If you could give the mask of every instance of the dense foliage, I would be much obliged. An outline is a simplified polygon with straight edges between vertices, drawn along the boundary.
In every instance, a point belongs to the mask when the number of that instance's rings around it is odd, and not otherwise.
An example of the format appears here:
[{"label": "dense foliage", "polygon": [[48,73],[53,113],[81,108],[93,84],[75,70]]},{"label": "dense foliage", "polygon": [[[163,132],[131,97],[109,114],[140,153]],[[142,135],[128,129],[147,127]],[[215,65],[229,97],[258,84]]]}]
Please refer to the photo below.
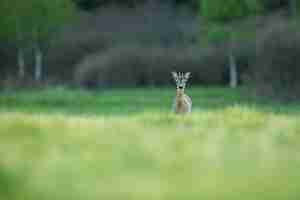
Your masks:
[{"label": "dense foliage", "polygon": [[51,1],[43,0],[29,0],[25,2],[21,2],[17,0],[12,0],[8,1],[6,0],[0,2],[1,15],[0,22],[5,28],[1,29],[0,34],[7,37],[12,39],[13,41],[18,40],[24,40],[29,42],[33,40],[43,40],[48,37],[48,34],[58,29],[62,25],[64,24],[64,21],[72,15],[72,3],[68,0],[55,0]]},{"label": "dense foliage", "polygon": [[238,0],[227,0],[226,2],[223,0],[201,0],[201,11],[200,9],[201,14],[206,20],[211,21],[217,21],[221,23],[227,22],[250,15],[255,15],[258,11],[262,9],[261,5],[259,0],[242,1]]}]

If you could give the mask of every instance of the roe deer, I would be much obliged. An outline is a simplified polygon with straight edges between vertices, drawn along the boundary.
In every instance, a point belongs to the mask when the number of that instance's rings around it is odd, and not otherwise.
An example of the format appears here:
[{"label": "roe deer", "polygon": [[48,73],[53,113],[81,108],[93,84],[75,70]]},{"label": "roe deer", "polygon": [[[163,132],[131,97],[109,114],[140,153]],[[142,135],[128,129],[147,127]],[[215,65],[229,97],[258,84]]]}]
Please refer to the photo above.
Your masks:
[{"label": "roe deer", "polygon": [[185,88],[186,86],[186,82],[187,82],[189,78],[191,73],[189,72],[185,73],[185,74],[181,72],[172,72],[172,75],[175,81],[176,85],[176,96],[174,100],[173,106],[172,108],[175,113],[180,114],[186,114],[191,112],[192,107],[192,103],[191,98],[184,93]]}]

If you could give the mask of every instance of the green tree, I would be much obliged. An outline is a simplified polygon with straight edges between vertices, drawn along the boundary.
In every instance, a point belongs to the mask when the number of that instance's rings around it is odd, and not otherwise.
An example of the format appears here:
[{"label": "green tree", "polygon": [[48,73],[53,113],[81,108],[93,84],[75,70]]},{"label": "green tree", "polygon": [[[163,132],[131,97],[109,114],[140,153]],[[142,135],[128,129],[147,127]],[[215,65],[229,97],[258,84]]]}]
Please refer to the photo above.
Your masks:
[{"label": "green tree", "polygon": [[232,23],[245,18],[246,17],[253,16],[262,11],[263,10],[262,3],[260,0],[205,0],[200,0],[200,14],[202,18],[207,26],[208,30],[207,34],[213,37],[210,37],[211,40],[225,40],[229,41],[230,45],[228,51],[229,68],[230,80],[230,86],[233,88],[237,87],[238,79],[238,73],[237,66],[236,57],[233,52],[233,48],[232,44],[240,35],[237,29],[236,31]]},{"label": "green tree", "polygon": [[24,12],[27,10],[27,6],[26,2],[19,2],[16,0],[4,0],[0,2],[0,9],[1,15],[0,22],[1,26],[0,35],[3,38],[7,39],[8,41],[12,41],[16,44],[17,50],[18,70],[19,78],[23,79],[25,75],[25,47],[28,45],[29,41],[28,33],[29,31],[27,24],[29,22],[28,13]]},{"label": "green tree", "polygon": [[73,6],[71,0],[32,0],[32,6],[31,8],[33,12],[31,16],[32,20],[30,25],[31,29],[31,33],[32,45],[34,50],[35,60],[35,75],[34,73],[35,80],[40,81],[42,76],[43,64],[44,50],[47,43],[55,32],[70,19],[73,14]]},{"label": "green tree", "polygon": [[73,5],[71,0],[28,0],[24,1],[14,0],[2,0],[0,4],[1,18],[0,20],[6,29],[1,30],[3,36],[5,36],[16,43],[18,51],[18,58],[19,74],[20,78],[24,78],[25,70],[25,60],[24,51],[25,47],[31,47],[34,53],[35,67],[34,74],[35,80],[40,81],[42,77],[44,48],[49,41],[52,35],[73,16]]}]

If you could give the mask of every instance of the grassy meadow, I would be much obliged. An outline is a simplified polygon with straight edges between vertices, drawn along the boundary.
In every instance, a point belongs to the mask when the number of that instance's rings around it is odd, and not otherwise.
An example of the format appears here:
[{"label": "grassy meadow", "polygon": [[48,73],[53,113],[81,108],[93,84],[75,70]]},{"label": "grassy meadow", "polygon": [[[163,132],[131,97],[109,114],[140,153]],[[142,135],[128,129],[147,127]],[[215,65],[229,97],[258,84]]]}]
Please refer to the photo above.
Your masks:
[{"label": "grassy meadow", "polygon": [[3,91],[0,97],[0,200],[100,200],[120,199],[125,200],[180,200],[300,200],[300,104],[284,104],[244,97],[243,91],[220,88],[204,88],[194,87],[187,90],[193,101],[193,113],[187,116],[176,116],[170,110],[175,90],[170,88],[154,89],[118,89],[93,92],[57,88],[41,91]]}]

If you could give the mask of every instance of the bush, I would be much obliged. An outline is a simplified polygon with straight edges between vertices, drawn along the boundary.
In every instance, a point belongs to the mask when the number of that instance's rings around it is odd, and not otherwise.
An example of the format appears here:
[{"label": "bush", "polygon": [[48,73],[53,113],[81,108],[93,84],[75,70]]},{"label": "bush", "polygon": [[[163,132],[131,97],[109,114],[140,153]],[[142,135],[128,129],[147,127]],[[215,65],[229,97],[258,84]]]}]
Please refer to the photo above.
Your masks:
[{"label": "bush", "polygon": [[[152,45],[165,47],[186,46],[197,43],[199,22],[194,16],[184,11],[177,12],[174,8],[166,5],[162,6],[157,5],[154,9],[147,6],[137,9],[110,7],[106,7],[99,10],[92,14],[82,13],[78,24],[66,28],[59,39],[53,44],[49,50],[47,57],[47,73],[51,79],[55,79],[67,81],[73,79],[74,67],[85,57],[92,54],[99,53],[113,47],[126,46],[130,44],[142,46],[148,46]],[[110,55],[110,52],[105,53]]]},{"label": "bush", "polygon": [[105,34],[101,34],[96,32],[79,31],[75,33],[64,33],[65,35],[53,44],[48,52],[46,63],[47,61],[47,66],[51,66],[47,70],[47,74],[52,78],[65,81],[72,80],[75,65],[79,62],[86,56],[93,53],[105,50],[111,46],[111,40]]},{"label": "bush", "polygon": [[296,23],[278,22],[274,23],[265,33],[261,35],[258,41],[257,49],[256,62],[251,68],[252,71],[251,76],[251,80],[255,85],[258,93],[260,94],[287,99],[291,99],[300,98],[300,67],[299,69],[300,61],[300,33]]},{"label": "bush", "polygon": [[16,74],[18,70],[13,67],[17,65],[16,60],[17,60],[15,54],[16,56],[16,51],[13,45],[9,45],[8,42],[0,41],[0,80],[1,80],[6,78],[8,74]]},{"label": "bush", "polygon": [[99,87],[125,87],[148,86],[153,86],[170,85],[172,80],[170,74],[171,71],[188,71],[192,72],[192,83],[203,84],[224,84],[224,79],[225,69],[224,64],[226,59],[223,53],[216,49],[211,49],[204,51],[197,48],[176,48],[146,47],[130,46],[132,47],[113,48],[107,52],[94,54],[94,55],[86,57],[82,62],[77,65],[75,75],[76,82],[83,86],[92,88]]}]

